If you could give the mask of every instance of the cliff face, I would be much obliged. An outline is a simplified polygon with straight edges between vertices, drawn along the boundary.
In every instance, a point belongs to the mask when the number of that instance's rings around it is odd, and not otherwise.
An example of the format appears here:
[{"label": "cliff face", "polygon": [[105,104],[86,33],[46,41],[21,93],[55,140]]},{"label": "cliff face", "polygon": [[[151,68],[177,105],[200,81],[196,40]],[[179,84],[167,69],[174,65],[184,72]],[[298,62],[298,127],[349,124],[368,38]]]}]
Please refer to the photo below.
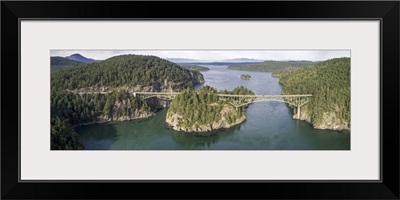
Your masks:
[{"label": "cliff face", "polygon": [[99,120],[110,121],[124,121],[137,119],[146,118],[153,115],[154,111],[147,110],[135,108],[130,104],[130,99],[123,99],[125,100],[115,102],[113,106],[112,110],[108,116],[105,116],[103,113],[99,118]]},{"label": "cliff face", "polygon": [[[130,104],[132,99],[128,98],[116,101],[111,107],[113,107],[108,115],[102,113],[96,118],[98,119],[91,122],[82,123],[77,125],[81,125],[97,123],[101,123],[113,121],[128,121],[138,119],[142,119],[150,117],[159,109],[168,107],[170,102],[169,101],[156,98],[150,98],[146,100],[147,104],[149,105],[149,109],[144,109],[136,107]],[[162,84],[155,84],[148,86],[143,86],[139,85],[133,86],[111,87],[104,86],[102,87],[90,87],[82,88],[71,91],[72,92],[79,95],[96,93],[107,94],[111,93],[116,90],[123,91],[128,93],[132,93],[140,91],[143,92],[176,92],[180,91],[185,88],[177,87],[177,84],[167,79],[165,79]],[[193,85],[200,83],[204,83],[204,79],[201,73],[194,71],[195,72],[190,71]]]},{"label": "cliff face", "polygon": [[235,108],[232,106],[225,104],[223,108],[220,112],[220,117],[215,120],[212,122],[206,124],[202,124],[196,123],[194,125],[190,126],[186,126],[182,124],[183,119],[182,115],[168,111],[166,119],[166,123],[172,128],[175,130],[180,131],[196,133],[208,132],[219,129],[224,128],[229,128],[233,126],[241,123],[246,120],[246,116],[245,112],[242,116],[234,120],[228,118],[230,117],[228,116],[237,115]]},{"label": "cliff face", "polygon": [[192,78],[192,82],[195,84],[204,83],[205,81],[203,76],[200,72],[196,71],[190,71],[190,74]]},{"label": "cliff face", "polygon": [[296,119],[303,120],[311,124],[312,124],[315,129],[321,129],[340,130],[350,130],[350,123],[346,122],[339,117],[338,118],[337,112],[324,112],[317,122],[312,122],[312,119],[311,114],[307,105],[306,105],[301,108],[300,117],[299,119],[296,113],[293,115],[293,119]]},{"label": "cliff face", "polygon": [[[154,116],[154,112],[140,111],[142,110],[133,109],[131,114],[122,116],[115,115],[107,116],[101,115],[97,121],[91,122],[94,123],[101,123],[115,121],[129,121],[139,119],[144,119],[152,116],[153,114]],[[89,122],[88,124],[90,124]]]}]

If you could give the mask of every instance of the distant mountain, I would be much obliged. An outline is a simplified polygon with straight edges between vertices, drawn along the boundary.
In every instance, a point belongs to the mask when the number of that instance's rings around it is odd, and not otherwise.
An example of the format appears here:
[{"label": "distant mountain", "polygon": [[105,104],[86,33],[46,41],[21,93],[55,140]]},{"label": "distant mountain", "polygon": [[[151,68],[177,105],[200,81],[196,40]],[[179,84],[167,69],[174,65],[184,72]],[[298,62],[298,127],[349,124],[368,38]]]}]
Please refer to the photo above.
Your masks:
[{"label": "distant mountain", "polygon": [[230,63],[250,63],[263,62],[263,60],[254,59],[246,58],[236,58],[232,59],[226,59],[219,62]]},{"label": "distant mountain", "polygon": [[96,60],[89,58],[87,58],[77,53],[78,54],[73,54],[69,56],[65,57],[65,58],[76,61],[83,63],[91,63],[96,62]]},{"label": "distant mountain", "polygon": [[263,60],[254,59],[246,58],[240,58],[228,59],[216,61],[203,60],[199,60],[183,58],[166,58],[166,60],[176,63],[185,63],[210,64],[221,64],[240,63],[256,63],[263,62]]},{"label": "distant mountain", "polygon": [[79,65],[84,63],[73,60],[68,59],[63,57],[55,56],[50,58],[51,70],[54,70],[69,66],[75,66]]}]

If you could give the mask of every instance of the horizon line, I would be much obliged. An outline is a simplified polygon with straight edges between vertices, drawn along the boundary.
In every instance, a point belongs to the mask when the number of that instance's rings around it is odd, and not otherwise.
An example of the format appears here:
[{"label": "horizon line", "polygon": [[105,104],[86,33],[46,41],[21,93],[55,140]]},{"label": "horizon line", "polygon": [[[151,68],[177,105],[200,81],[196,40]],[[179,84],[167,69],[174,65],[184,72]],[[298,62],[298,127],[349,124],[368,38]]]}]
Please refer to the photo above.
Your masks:
[{"label": "horizon line", "polygon": [[[251,61],[248,63],[256,63],[268,61],[308,61],[315,62],[324,61],[336,58],[352,58],[349,56],[342,56],[325,59],[321,60],[303,59],[263,59],[247,57],[240,57],[230,58],[218,60],[204,60],[192,58],[184,57],[163,57],[155,55],[147,54],[135,54],[131,53],[115,55],[109,57],[104,59],[98,59],[82,55],[82,53],[74,53],[66,56],[54,55],[50,55],[50,57],[60,57],[64,58],[77,54],[88,59],[93,59],[99,61],[103,61],[117,56],[132,55],[153,56],[161,58],[169,61],[174,59],[178,59],[193,60],[188,62],[182,62],[184,63],[201,63],[222,62],[227,62],[231,61],[233,64],[232,60],[246,59],[249,60],[258,60],[256,61]],[[63,51],[61,50],[50,50],[53,51]],[[94,50],[92,51],[96,51],[98,50]],[[86,50],[89,51],[91,50]]]}]

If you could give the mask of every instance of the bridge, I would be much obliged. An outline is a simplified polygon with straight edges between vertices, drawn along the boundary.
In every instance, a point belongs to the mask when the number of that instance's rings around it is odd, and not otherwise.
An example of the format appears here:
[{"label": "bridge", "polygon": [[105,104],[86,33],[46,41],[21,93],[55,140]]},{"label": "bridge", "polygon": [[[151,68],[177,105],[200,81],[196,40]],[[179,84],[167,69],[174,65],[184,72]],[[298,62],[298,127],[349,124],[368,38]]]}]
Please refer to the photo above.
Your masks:
[{"label": "bridge", "polygon": [[[311,94],[295,95],[241,95],[219,94],[215,94],[222,100],[226,101],[233,106],[237,108],[239,107],[248,105],[252,103],[259,102],[265,102],[269,101],[282,102],[286,103],[297,108],[297,113],[298,119],[300,116],[300,108],[311,100],[312,96]],[[142,100],[155,97],[162,99],[172,100],[175,96],[180,93],[155,92],[134,92],[134,97],[139,96]]]}]

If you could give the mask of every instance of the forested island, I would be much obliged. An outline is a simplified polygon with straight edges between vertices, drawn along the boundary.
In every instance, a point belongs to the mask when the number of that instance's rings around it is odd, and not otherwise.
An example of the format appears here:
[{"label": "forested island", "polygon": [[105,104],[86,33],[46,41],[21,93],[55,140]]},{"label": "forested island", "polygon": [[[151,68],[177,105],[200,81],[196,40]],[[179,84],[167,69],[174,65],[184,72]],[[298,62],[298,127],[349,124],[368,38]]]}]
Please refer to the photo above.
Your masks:
[{"label": "forested island", "polygon": [[[279,82],[283,85],[282,90],[282,94],[312,94],[313,96],[312,101],[301,107],[301,112],[300,119],[305,120],[313,125],[316,129],[350,130],[350,62],[350,58],[336,58],[321,62],[313,66],[300,68],[293,70],[282,71],[274,75],[279,77]],[[297,114],[292,117],[297,118]]]},{"label": "forested island", "polygon": [[185,68],[190,70],[201,71],[208,71],[211,70],[207,67],[197,65],[181,64],[180,65]]},{"label": "forested island", "polygon": [[239,77],[242,79],[246,80],[250,80],[251,78],[252,77],[248,74],[243,74]]},{"label": "forested island", "polygon": [[314,65],[318,62],[306,61],[263,61],[265,62],[258,63],[238,64],[231,64],[228,68],[228,69],[233,70],[250,71],[263,72],[273,72],[279,70],[284,70],[293,69],[301,67]]},{"label": "forested island", "polygon": [[223,99],[216,94],[255,95],[252,91],[242,86],[235,88],[231,91],[224,90],[219,92],[214,88],[207,86],[205,86],[197,91],[189,90],[185,90],[174,98],[171,103],[170,108],[168,109],[166,121],[172,128],[178,131],[202,133],[200,132],[208,132],[223,128],[228,128],[240,123],[246,119],[246,107],[244,106],[236,108],[229,103],[229,100]]},{"label": "forested island", "polygon": [[51,150],[68,149],[82,149],[83,145],[79,141],[79,137],[74,130],[73,127],[78,125],[114,121],[122,121],[149,117],[153,115],[156,110],[166,106],[167,102],[154,98],[142,100],[131,93],[137,91],[160,92],[179,92],[186,89],[193,89],[195,84],[205,82],[201,72],[186,69],[176,64],[154,56],[126,55],[112,57],[106,60],[87,64],[80,64],[76,66],[72,66],[59,69],[51,74]]}]

